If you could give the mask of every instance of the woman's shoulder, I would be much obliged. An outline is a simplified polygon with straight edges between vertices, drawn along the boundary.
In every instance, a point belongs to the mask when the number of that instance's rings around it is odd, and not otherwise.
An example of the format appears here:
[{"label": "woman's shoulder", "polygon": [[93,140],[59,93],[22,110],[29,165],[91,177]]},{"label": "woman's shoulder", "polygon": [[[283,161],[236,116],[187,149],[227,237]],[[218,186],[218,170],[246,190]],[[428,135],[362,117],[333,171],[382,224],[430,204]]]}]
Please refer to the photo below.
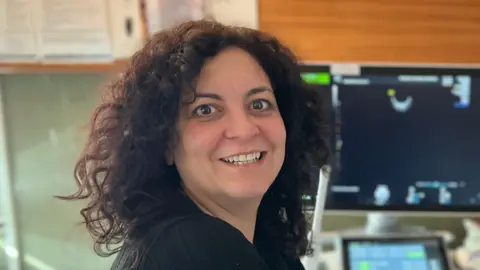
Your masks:
[{"label": "woman's shoulder", "polygon": [[[173,241],[177,242],[179,238],[184,238],[188,236],[188,239],[192,239],[208,237],[213,241],[223,241],[226,239],[238,238],[244,240],[240,242],[249,243],[240,231],[225,221],[207,214],[202,211],[187,197],[180,197],[173,201],[175,206],[163,211],[158,216],[150,227],[143,234],[146,241],[153,241],[158,245],[168,245],[168,241]],[[193,241],[189,241],[189,245],[199,244]]]},{"label": "woman's shoulder", "polygon": [[[112,269],[120,269],[138,259],[139,265],[138,269],[209,269],[205,267],[235,266],[239,269],[268,269],[252,244],[244,237],[242,233],[225,221],[203,214],[194,214],[166,220],[153,227],[137,245],[133,246],[125,244],[117,258]],[[136,253],[140,254],[139,258],[134,257]]]},{"label": "woman's shoulder", "polygon": [[[226,222],[220,219],[201,213],[182,216],[167,219],[154,227],[147,233],[147,238],[152,239],[157,239],[162,241],[156,241],[158,245],[167,245],[166,241],[175,241],[179,238],[197,239],[204,238],[208,238],[214,241],[223,241],[226,239],[238,238],[244,240],[241,242],[249,243],[240,231]],[[198,244],[190,240],[190,245]]]}]

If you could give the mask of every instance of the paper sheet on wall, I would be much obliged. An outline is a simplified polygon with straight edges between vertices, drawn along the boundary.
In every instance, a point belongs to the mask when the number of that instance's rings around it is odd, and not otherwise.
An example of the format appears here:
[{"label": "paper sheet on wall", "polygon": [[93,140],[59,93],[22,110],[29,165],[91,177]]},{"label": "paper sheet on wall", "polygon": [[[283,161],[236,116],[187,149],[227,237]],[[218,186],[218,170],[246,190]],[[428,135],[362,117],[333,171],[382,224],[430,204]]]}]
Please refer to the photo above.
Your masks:
[{"label": "paper sheet on wall", "polygon": [[16,61],[24,59],[58,59],[64,61],[101,60],[112,60],[113,52],[108,19],[107,4],[105,0],[0,0],[0,61]]},{"label": "paper sheet on wall", "polygon": [[152,34],[160,30],[188,20],[196,20],[204,18],[203,5],[203,0],[144,0],[145,9],[148,32]]},{"label": "paper sheet on wall", "polygon": [[42,6],[40,10],[38,28],[40,39],[40,53],[47,58],[54,58],[69,59],[77,61],[83,57],[112,58],[112,45],[109,31],[107,7],[106,1],[94,0],[42,0]]},{"label": "paper sheet on wall", "polygon": [[39,1],[19,0],[0,0],[0,61],[5,59],[26,60],[35,60],[38,50],[38,44],[36,38],[35,21],[36,19],[33,12],[38,6],[36,5]]},{"label": "paper sheet on wall", "polygon": [[203,18],[212,18],[222,23],[230,25],[243,26],[251,28],[258,29],[258,0],[143,0],[144,4],[147,21],[147,28],[150,35],[160,30],[174,25],[187,20],[195,20]]},{"label": "paper sheet on wall", "polygon": [[204,7],[205,13],[207,17],[211,17],[220,22],[225,24],[246,27],[255,29],[259,29],[259,16],[258,7],[259,3],[258,0],[204,0]]}]

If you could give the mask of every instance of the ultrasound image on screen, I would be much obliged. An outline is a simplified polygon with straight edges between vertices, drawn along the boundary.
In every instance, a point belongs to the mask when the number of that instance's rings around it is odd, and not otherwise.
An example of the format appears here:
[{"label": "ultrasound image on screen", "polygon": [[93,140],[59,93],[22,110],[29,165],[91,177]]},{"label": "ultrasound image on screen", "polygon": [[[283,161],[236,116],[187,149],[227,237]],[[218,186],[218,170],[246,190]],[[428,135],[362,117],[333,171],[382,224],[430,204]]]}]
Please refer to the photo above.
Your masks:
[{"label": "ultrasound image on screen", "polygon": [[445,207],[465,207],[480,206],[480,78],[468,75],[371,75],[352,77],[336,77],[332,89],[334,110],[335,140],[335,158],[327,203],[327,208],[352,209],[373,207],[428,210],[445,210]]}]

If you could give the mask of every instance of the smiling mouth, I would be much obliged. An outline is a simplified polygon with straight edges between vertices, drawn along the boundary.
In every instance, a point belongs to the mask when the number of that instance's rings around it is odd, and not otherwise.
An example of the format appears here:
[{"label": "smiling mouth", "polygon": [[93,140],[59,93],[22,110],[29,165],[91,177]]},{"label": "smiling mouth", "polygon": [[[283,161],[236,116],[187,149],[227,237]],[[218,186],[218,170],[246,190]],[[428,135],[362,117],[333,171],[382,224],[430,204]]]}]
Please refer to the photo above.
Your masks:
[{"label": "smiling mouth", "polygon": [[239,166],[244,165],[251,164],[259,162],[263,159],[266,154],[265,150],[260,152],[252,152],[247,154],[243,154],[231,156],[230,157],[222,158],[220,160],[226,163]]}]

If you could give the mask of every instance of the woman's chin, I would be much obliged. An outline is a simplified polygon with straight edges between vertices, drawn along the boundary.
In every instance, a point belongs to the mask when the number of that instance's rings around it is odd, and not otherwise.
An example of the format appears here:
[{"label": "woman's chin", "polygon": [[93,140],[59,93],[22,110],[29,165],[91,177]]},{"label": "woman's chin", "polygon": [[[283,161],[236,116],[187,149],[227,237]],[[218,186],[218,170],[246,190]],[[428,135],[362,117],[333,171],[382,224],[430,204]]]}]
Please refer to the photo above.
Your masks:
[{"label": "woman's chin", "polygon": [[233,187],[227,191],[228,196],[234,199],[242,200],[246,200],[250,199],[255,200],[259,199],[261,200],[267,191],[270,185],[266,185],[262,186],[258,185],[252,186],[238,185],[235,187]]}]

